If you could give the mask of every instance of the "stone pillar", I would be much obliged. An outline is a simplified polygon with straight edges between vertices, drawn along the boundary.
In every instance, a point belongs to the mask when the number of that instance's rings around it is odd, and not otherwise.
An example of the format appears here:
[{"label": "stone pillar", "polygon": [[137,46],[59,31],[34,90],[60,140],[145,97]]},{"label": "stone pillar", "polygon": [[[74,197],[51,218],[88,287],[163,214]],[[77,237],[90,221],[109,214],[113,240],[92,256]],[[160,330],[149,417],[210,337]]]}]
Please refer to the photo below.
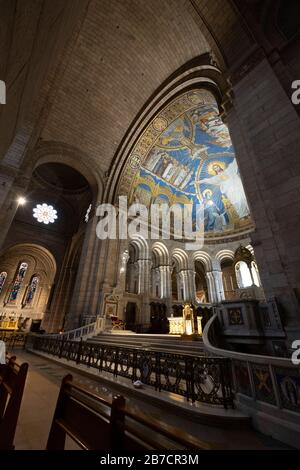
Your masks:
[{"label": "stone pillar", "polygon": [[[158,267],[151,269],[151,296],[153,297],[157,297],[156,292],[157,281],[159,278],[159,282],[161,282],[160,279],[161,279],[161,275],[160,271]],[[161,284],[159,287],[159,294],[161,291]]]},{"label": "stone pillar", "polygon": [[137,261],[139,272],[138,293],[141,294],[147,293],[149,296],[150,276],[151,260],[147,259],[140,259]]},{"label": "stone pillar", "polygon": [[0,228],[1,226],[0,235],[0,249],[1,249],[14,218],[18,208],[18,197],[22,196],[26,197],[26,190],[28,186],[30,180],[24,177],[21,180],[16,178],[12,175],[8,173],[6,169],[0,167]]},{"label": "stone pillar", "polygon": [[[71,329],[68,321],[67,314],[67,310],[69,306],[69,303],[71,296],[72,289],[74,285],[75,277],[75,273],[71,266],[66,265],[62,269],[58,282],[57,287],[52,304],[51,309],[45,316],[42,323],[42,327],[49,333],[57,333],[64,325],[64,329]],[[71,328],[75,328],[79,325],[75,324]]]},{"label": "stone pillar", "polygon": [[[178,274],[180,281],[180,283],[183,287],[183,298],[182,300],[186,302],[192,302],[195,298],[195,288],[194,271],[191,269],[184,269],[186,270],[181,270]],[[181,297],[181,293],[179,292],[180,297]]]},{"label": "stone pillar", "polygon": [[300,336],[300,252],[299,247],[300,227],[297,221],[300,198],[300,170],[299,166],[300,126],[300,118],[266,58],[260,57],[256,60],[254,54],[241,63],[241,74],[237,70],[231,78],[234,100],[226,109],[226,122],[229,128],[251,213],[255,223],[255,232],[250,235],[261,277],[262,284],[267,298],[276,298],[282,307],[286,320],[286,328],[290,333],[290,338]]},{"label": "stone pillar", "polygon": [[161,297],[166,299],[170,297],[171,293],[171,280],[170,267],[168,266],[159,266],[160,279],[161,293]]},{"label": "stone pillar", "polygon": [[79,265],[71,301],[68,310],[67,320],[65,328],[70,329],[78,327],[79,319],[85,316],[95,320],[97,314],[96,309],[92,307],[92,298],[95,294],[95,271],[97,270],[96,253],[96,244],[101,242],[96,238],[96,225],[97,221],[96,217],[92,217],[87,224],[81,253]]},{"label": "stone pillar", "polygon": [[150,302],[149,298],[150,294],[150,281],[151,259],[140,259],[137,261],[138,267],[138,271],[139,275],[138,280],[139,281],[138,286],[138,293],[142,295],[142,304],[137,321],[142,324],[150,324]]},{"label": "stone pillar", "polygon": [[217,303],[220,302],[225,299],[224,289],[223,282],[223,278],[221,269],[215,269],[206,273],[206,277],[207,281],[209,297],[209,302],[213,303]]}]

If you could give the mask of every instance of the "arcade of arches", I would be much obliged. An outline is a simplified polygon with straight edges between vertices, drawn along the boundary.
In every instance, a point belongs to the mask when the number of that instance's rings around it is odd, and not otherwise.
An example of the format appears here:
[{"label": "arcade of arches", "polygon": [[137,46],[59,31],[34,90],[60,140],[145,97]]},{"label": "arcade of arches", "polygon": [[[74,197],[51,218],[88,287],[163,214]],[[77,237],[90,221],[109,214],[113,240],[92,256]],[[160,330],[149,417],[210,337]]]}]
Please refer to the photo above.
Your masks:
[{"label": "arcade of arches", "polygon": [[[290,82],[300,77],[300,63],[296,47],[299,43],[298,22],[286,23],[286,2],[276,1],[276,9],[267,1],[230,1],[180,0],[70,1],[52,4],[49,0],[25,1],[31,14],[25,14],[23,2],[16,0],[7,4],[5,21],[1,27],[7,49],[0,71],[7,87],[7,104],[0,108],[1,149],[0,180],[0,319],[15,319],[27,329],[41,329],[51,333],[69,330],[108,316],[108,308],[133,331],[150,332],[154,309],[164,309],[164,319],[178,315],[178,307],[190,302],[197,309],[210,309],[222,316],[229,336],[234,334],[225,318],[227,305],[254,308],[259,321],[254,329],[261,338],[280,339],[287,349],[300,332],[300,282],[299,215],[300,181],[298,155],[300,134],[299,107],[293,105],[290,98]],[[201,249],[186,249],[184,239],[146,239],[141,236],[131,240],[101,240],[96,236],[97,208],[102,202],[117,205],[119,196],[127,196],[129,204],[191,206],[193,228],[197,223],[197,207],[203,211],[204,242]],[[247,342],[246,325],[240,333]]]}]

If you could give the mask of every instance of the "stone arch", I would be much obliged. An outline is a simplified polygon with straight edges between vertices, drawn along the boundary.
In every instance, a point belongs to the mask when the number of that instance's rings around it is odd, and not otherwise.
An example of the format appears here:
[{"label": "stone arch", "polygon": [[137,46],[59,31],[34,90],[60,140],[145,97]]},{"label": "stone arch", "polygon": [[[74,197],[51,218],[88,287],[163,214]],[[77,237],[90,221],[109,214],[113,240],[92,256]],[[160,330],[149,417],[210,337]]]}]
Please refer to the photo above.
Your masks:
[{"label": "stone arch", "polygon": [[226,260],[234,260],[234,254],[233,250],[225,249],[221,250],[216,254],[216,259],[221,263]]},{"label": "stone arch", "polygon": [[234,265],[234,251],[227,249],[223,249],[216,254],[216,258],[220,264],[222,275],[222,280],[224,292],[224,299],[229,300],[235,297],[235,293],[238,286],[237,283]]},{"label": "stone arch", "polygon": [[[0,302],[4,315],[12,315],[11,307],[7,310],[8,299],[10,291],[14,282],[15,276],[20,262],[26,262],[28,267],[13,307],[15,317],[26,320],[26,328],[29,328],[31,321],[36,321],[40,324],[46,312],[49,297],[56,273],[57,265],[55,258],[49,250],[41,245],[26,243],[21,243],[9,247],[1,252],[0,259],[0,270],[8,272],[7,281],[0,294]],[[33,276],[37,276],[39,281],[33,304],[29,306],[24,304],[30,282]]]},{"label": "stone arch", "polygon": [[44,273],[48,271],[48,275],[51,273],[56,273],[56,262],[55,258],[52,254],[48,249],[41,245],[26,243],[16,244],[5,249],[0,252],[0,264],[11,263],[10,259],[20,257],[25,260],[29,261],[32,265],[33,271],[37,269]]},{"label": "stone arch", "polygon": [[168,266],[170,261],[169,260],[169,253],[167,248],[165,244],[161,242],[157,242],[152,245],[152,253],[154,254],[155,260],[157,266]]},{"label": "stone arch", "polygon": [[205,266],[206,272],[211,271],[212,269],[212,262],[211,258],[209,254],[203,251],[197,251],[193,254],[193,258],[194,262],[196,261],[200,261]]},{"label": "stone arch", "polygon": [[35,152],[31,164],[27,168],[26,174],[28,178],[30,178],[35,168],[46,163],[61,163],[72,167],[84,176],[88,182],[92,191],[94,200],[98,202],[102,200],[104,188],[104,179],[98,167],[95,166],[89,156],[77,148],[65,143],[53,141],[47,141],[40,143]]},{"label": "stone arch", "polygon": [[177,268],[177,271],[185,270],[188,269],[188,256],[186,252],[182,249],[178,248],[175,248],[172,252],[172,254],[171,259],[174,260]]},{"label": "stone arch", "polygon": [[144,260],[149,259],[149,247],[147,241],[141,236],[136,235],[135,237],[130,240],[129,246],[135,247],[134,248],[137,254],[137,259],[135,260]]},{"label": "stone arch", "polygon": [[119,190],[118,186],[123,168],[131,154],[132,149],[149,123],[153,120],[160,110],[169,104],[171,100],[191,89],[206,89],[212,93],[221,107],[222,97],[225,93],[227,88],[227,84],[220,70],[212,58],[210,54],[206,53],[185,64],[172,74],[150,98],[144,108],[138,114],[132,123],[119,146],[117,153],[115,154],[114,163],[111,169],[111,174],[105,195],[105,199],[111,202],[115,201]]}]

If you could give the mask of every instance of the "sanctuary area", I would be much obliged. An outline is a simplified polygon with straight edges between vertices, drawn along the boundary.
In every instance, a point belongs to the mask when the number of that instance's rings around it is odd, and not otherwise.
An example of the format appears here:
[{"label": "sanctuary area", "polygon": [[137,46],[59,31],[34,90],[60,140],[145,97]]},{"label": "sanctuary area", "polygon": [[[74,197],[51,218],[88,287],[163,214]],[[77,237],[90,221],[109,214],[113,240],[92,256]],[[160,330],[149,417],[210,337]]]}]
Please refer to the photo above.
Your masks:
[{"label": "sanctuary area", "polygon": [[300,448],[300,114],[300,0],[0,0],[0,450],[93,449],[114,453],[150,449],[283,449]]}]

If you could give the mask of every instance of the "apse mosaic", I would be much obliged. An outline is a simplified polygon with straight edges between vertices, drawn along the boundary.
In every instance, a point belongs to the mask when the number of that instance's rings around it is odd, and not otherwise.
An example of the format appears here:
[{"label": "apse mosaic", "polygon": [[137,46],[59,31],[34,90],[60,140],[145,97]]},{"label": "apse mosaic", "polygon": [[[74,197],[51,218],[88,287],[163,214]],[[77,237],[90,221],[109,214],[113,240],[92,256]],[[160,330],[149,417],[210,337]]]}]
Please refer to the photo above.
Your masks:
[{"label": "apse mosaic", "polygon": [[193,204],[194,224],[196,219],[197,203],[204,211],[204,224],[206,236],[221,236],[237,232],[246,232],[253,227],[248,206],[228,130],[219,116],[218,106],[212,94],[204,90],[198,90],[184,94],[177,98],[152,121],[136,144],[129,158],[121,179],[118,195],[129,195],[130,203],[139,202],[149,207],[151,203],[174,205]]}]

